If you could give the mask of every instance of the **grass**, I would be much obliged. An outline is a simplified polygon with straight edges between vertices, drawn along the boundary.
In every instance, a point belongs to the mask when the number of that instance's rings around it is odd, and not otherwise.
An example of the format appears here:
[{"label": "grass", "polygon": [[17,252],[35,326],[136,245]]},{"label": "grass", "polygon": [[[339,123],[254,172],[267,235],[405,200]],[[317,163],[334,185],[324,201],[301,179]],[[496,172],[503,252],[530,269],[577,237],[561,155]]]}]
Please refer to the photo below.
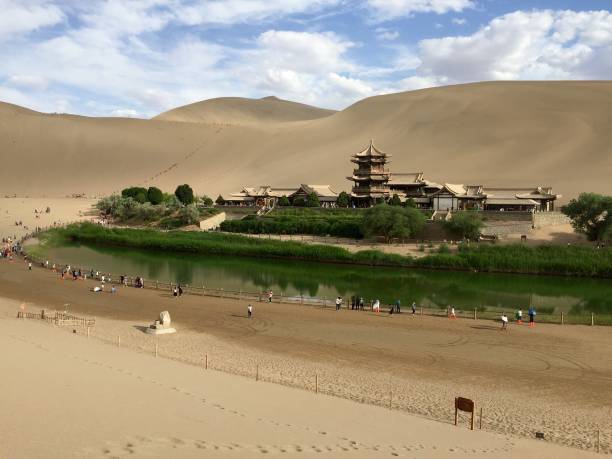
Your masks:
[{"label": "grass", "polygon": [[62,237],[81,242],[114,246],[139,248],[148,250],[274,258],[300,259],[313,261],[361,264],[375,266],[408,267],[439,269],[532,274],[546,274],[591,277],[612,277],[612,248],[598,249],[574,246],[550,246],[528,247],[521,245],[495,246],[473,244],[461,246],[457,253],[433,253],[421,258],[385,253],[374,250],[366,250],[352,253],[343,248],[327,245],[305,244],[291,241],[263,240],[230,234],[176,231],[164,232],[146,229],[110,229],[89,223],[72,224],[65,228],[50,230],[51,238]]}]

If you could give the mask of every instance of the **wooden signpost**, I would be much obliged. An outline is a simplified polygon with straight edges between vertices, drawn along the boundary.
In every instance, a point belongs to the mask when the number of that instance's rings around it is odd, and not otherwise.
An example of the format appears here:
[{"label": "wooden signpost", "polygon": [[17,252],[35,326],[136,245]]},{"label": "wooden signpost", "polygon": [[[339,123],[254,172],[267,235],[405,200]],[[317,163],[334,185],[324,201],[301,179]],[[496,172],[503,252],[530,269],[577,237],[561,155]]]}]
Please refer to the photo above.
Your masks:
[{"label": "wooden signpost", "polygon": [[469,399],[461,397],[455,397],[455,425],[457,425],[458,419],[458,410],[466,412],[471,413],[471,430],[474,430],[474,402]]}]

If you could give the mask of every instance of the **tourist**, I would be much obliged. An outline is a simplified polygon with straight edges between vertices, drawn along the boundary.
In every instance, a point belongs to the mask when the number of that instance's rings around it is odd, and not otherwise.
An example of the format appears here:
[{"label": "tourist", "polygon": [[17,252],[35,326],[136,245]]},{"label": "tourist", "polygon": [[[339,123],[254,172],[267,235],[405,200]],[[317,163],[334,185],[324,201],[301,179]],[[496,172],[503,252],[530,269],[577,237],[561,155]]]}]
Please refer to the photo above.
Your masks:
[{"label": "tourist", "polygon": [[341,309],[342,299],[340,296],[338,296],[335,301],[336,311],[340,310]]},{"label": "tourist", "polygon": [[360,297],[359,302],[359,310],[363,311],[364,309],[364,298],[362,297]]},{"label": "tourist", "polygon": [[176,286],[174,288],[173,286],[172,292],[174,297],[177,297],[178,295],[178,290]]},{"label": "tourist", "polygon": [[508,318],[504,311],[503,313],[502,311],[501,319],[502,325],[501,329],[503,330],[507,330],[508,320]]},{"label": "tourist", "polygon": [[30,262],[28,262],[28,270],[32,271],[30,270],[32,270],[32,263]]},{"label": "tourist", "polygon": [[450,314],[449,318],[454,319],[456,319],[455,309],[454,306],[451,306],[450,309]]},{"label": "tourist", "polygon": [[395,305],[395,312],[400,313],[401,311],[401,303],[399,299],[397,299]]},{"label": "tourist", "polygon": [[416,315],[416,302],[413,302],[411,308],[413,316],[415,313]]},{"label": "tourist", "polygon": [[392,315],[393,314],[395,309],[393,305],[391,305],[389,311],[388,310],[389,315]]},{"label": "tourist", "polygon": [[519,309],[516,314],[516,320],[518,324],[522,324],[522,311],[523,310]]},{"label": "tourist", "polygon": [[268,300],[270,304],[272,301],[273,295],[273,291],[270,289],[268,293]]},{"label": "tourist", "polygon": [[357,297],[353,295],[352,297],[351,295],[351,310],[355,310],[357,301],[356,298]]},{"label": "tourist", "polygon": [[96,287],[93,287],[92,291],[96,293],[103,291],[101,290],[103,289],[99,286],[94,286]]},{"label": "tourist", "polygon": [[372,309],[377,313],[381,312],[380,311],[380,301],[377,299],[376,299],[373,304]]},{"label": "tourist", "polygon": [[247,308],[247,312],[248,318],[251,318],[252,316],[253,308],[251,304],[249,304]]},{"label": "tourist", "polygon": [[178,295],[179,297],[182,296],[183,292],[182,286],[179,283],[178,290]]},{"label": "tourist", "polygon": [[111,290],[111,294],[115,294],[116,293],[116,289],[115,286],[112,286]]},{"label": "tourist", "polygon": [[535,326],[535,322],[536,310],[534,306],[530,306],[528,310],[529,320],[529,325],[530,327],[534,327]]}]

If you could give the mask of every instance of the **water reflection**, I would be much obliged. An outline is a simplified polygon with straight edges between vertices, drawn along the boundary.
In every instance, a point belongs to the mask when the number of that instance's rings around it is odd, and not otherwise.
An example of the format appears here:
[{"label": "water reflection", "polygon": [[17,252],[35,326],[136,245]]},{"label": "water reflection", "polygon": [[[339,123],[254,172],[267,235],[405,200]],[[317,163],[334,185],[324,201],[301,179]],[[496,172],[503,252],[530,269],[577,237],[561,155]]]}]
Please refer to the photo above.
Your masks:
[{"label": "water reflection", "polygon": [[612,286],[609,280],[447,272],[423,271],[405,269],[375,268],[237,257],[153,253],[129,249],[88,246],[74,244],[48,250],[49,256],[54,262],[80,264],[84,268],[134,276],[139,275],[148,280],[172,281],[197,286],[257,292],[271,289],[278,293],[331,298],[340,295],[347,299],[352,295],[363,296],[366,302],[378,297],[383,303],[393,303],[399,298],[406,307],[414,301],[421,305],[445,308],[449,303],[459,308],[496,307],[510,310],[535,304],[542,312],[551,311],[577,313],[589,312],[612,313]]}]

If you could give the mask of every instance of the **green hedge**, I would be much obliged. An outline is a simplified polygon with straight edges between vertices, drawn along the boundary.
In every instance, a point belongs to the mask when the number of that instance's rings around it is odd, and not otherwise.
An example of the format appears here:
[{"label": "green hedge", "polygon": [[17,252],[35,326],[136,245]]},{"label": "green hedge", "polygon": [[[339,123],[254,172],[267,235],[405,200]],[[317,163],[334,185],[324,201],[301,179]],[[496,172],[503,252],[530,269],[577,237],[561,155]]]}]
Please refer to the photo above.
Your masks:
[{"label": "green hedge", "polygon": [[612,277],[612,248],[600,249],[575,246],[550,246],[528,247],[521,245],[495,246],[471,244],[460,247],[458,253],[453,254],[439,253],[420,258],[385,253],[374,250],[366,250],[354,253],[336,246],[308,244],[288,241],[264,240],[229,234],[178,231],[162,232],[154,230],[120,229],[110,229],[89,223],[80,223],[61,229],[49,230],[67,238],[81,242],[148,249],[208,254],[222,254],[261,257],[278,257],[319,261],[389,266],[518,273],[568,275],[591,277]]}]

